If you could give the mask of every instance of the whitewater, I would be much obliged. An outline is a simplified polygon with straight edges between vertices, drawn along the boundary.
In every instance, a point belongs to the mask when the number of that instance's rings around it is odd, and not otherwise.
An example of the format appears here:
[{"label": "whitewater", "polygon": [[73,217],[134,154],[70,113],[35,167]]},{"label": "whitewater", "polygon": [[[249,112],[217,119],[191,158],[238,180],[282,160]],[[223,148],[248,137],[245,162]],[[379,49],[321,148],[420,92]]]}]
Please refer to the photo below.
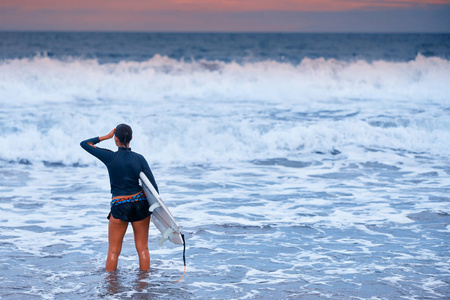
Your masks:
[{"label": "whitewater", "polygon": [[[60,49],[51,43],[59,34],[30,34],[40,50],[14,56],[14,43],[4,44],[0,67],[0,229],[1,299],[26,298],[37,299],[121,298],[255,299],[441,299],[449,297],[450,265],[448,252],[450,240],[450,66],[447,35],[432,37],[425,35],[401,37],[399,56],[390,60],[384,56],[393,51],[388,43],[366,49],[349,58],[351,41],[366,45],[371,37],[351,35],[344,40],[331,35],[240,35],[148,34],[149,44],[135,40],[146,35],[109,34],[102,38],[122,46],[109,50],[95,46],[100,34],[83,34],[84,42],[73,38],[79,35],[60,33]],[[144,155],[151,166],[162,195],[185,234],[187,246],[187,272],[181,284],[172,283],[182,275],[182,248],[168,243],[158,248],[159,233],[153,226],[150,233],[151,272],[140,274],[131,229],[127,232],[117,274],[108,274],[103,271],[107,248],[107,218],[110,193],[106,168],[78,146],[81,140],[109,133],[119,123],[128,123],[133,129],[132,149]],[[18,34],[7,38],[21,45],[25,36]],[[102,148],[116,149],[110,140],[101,144]],[[297,50],[315,54],[294,56]],[[190,49],[188,53],[176,56],[180,49]],[[170,43],[176,37],[179,49]],[[377,38],[391,40],[389,34]],[[210,37],[222,41],[215,45]]]},{"label": "whitewater", "polygon": [[[4,60],[0,66],[2,99],[15,99],[7,105],[12,109],[5,112],[11,117],[4,124],[4,133],[1,138],[3,147],[0,157],[7,160],[51,161],[65,164],[86,163],[89,158],[77,149],[69,148],[66,132],[75,130],[69,137],[79,140],[88,135],[92,127],[107,131],[112,125],[101,118],[130,119],[144,139],[142,145],[152,143],[153,147],[165,150],[154,154],[159,162],[224,160],[281,157],[300,154],[299,147],[306,151],[331,151],[349,144],[353,140],[365,147],[400,148],[409,151],[448,155],[448,132],[440,130],[450,127],[445,111],[440,118],[435,111],[449,106],[450,61],[438,58],[428,58],[418,55],[415,60],[407,62],[363,61],[348,62],[320,59],[303,59],[299,65],[269,61],[241,64],[216,61],[184,62],[157,55],[146,62],[123,62],[112,64],[100,64],[95,60],[70,59],[65,61],[40,56],[29,59]],[[52,146],[30,151],[38,143]],[[404,110],[417,113],[407,117],[401,116]],[[323,114],[320,122],[314,121],[314,114]],[[103,110],[96,116],[92,109]],[[419,113],[426,105],[428,111]],[[150,125],[152,129],[142,133]],[[202,136],[201,142],[195,136]]]}]

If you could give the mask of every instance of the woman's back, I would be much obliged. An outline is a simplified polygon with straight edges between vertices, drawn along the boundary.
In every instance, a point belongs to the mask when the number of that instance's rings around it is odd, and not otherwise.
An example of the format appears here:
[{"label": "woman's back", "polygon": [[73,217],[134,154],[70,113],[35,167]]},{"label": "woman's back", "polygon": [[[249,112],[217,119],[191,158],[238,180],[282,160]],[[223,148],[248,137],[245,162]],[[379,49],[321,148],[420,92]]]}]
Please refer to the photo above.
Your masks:
[{"label": "woman's back", "polygon": [[80,143],[81,147],[104,163],[108,170],[111,188],[111,193],[113,197],[135,194],[142,189],[139,183],[139,174],[142,170],[152,183],[156,190],[158,190],[157,184],[145,158],[141,155],[132,151],[131,148],[119,147],[118,151],[114,152],[110,150],[96,147],[94,145],[100,141],[99,138],[91,138]]}]

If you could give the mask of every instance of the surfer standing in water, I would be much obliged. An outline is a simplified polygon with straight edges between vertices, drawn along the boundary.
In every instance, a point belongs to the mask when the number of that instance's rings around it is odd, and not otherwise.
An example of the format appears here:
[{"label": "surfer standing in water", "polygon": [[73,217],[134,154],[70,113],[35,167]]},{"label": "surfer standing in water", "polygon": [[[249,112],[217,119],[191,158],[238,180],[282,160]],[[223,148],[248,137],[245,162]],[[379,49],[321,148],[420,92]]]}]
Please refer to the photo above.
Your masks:
[{"label": "surfer standing in water", "polygon": [[[115,271],[117,268],[118,260],[122,247],[123,239],[130,221],[133,228],[136,249],[139,256],[139,263],[141,271],[150,269],[150,257],[148,247],[149,224],[151,212],[149,210],[149,205],[141,186],[139,184],[139,173],[143,171],[158,192],[158,188],[153,175],[145,158],[141,155],[132,151],[129,144],[132,139],[132,131],[131,127],[125,124],[120,124],[108,134],[104,136],[91,138],[80,143],[81,147],[104,163],[107,167],[110,179],[112,197],[111,206],[111,210],[108,216],[109,221],[108,234],[109,245],[105,271]],[[106,149],[99,148],[94,145],[100,142],[114,137],[118,150],[116,152]]]}]

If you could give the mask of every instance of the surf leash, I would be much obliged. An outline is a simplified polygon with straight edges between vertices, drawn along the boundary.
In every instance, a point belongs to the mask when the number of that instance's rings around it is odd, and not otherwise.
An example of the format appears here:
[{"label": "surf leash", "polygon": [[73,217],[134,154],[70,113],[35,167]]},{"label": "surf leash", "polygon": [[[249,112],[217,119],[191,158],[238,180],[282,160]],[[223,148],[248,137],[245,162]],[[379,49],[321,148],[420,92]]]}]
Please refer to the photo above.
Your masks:
[{"label": "surf leash", "polygon": [[185,274],[186,270],[186,266],[185,251],[185,247],[186,249],[184,234],[182,234],[180,233],[182,238],[183,244],[183,257],[184,267],[184,271],[182,277],[178,280],[173,282],[175,283],[180,282],[183,278]]}]

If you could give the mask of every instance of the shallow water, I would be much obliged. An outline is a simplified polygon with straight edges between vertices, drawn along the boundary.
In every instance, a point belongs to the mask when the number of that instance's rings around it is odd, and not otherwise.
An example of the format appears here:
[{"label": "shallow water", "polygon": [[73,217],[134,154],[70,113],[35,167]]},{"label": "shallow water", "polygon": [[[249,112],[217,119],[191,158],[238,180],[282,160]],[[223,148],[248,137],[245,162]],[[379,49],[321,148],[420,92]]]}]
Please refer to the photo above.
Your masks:
[{"label": "shallow water", "polygon": [[152,271],[140,275],[131,230],[127,233],[117,275],[109,275],[102,271],[107,248],[107,178],[103,168],[81,167],[55,167],[5,164],[2,168],[2,206],[4,213],[1,219],[2,240],[1,257],[3,287],[1,293],[5,299],[28,295],[37,298],[145,298],[151,296],[166,298],[330,298],[445,298],[449,293],[450,265],[448,257],[450,218],[448,213],[450,180],[448,160],[431,159],[414,154],[389,154],[397,161],[379,163],[387,153],[365,152],[363,161],[339,155],[313,154],[301,161],[282,159],[261,160],[221,166],[201,165],[186,167],[153,168],[169,205],[180,224],[187,239],[187,273],[181,283],[171,283],[182,274],[182,248],[169,243],[158,249],[158,234],[153,226],[150,236]]}]

